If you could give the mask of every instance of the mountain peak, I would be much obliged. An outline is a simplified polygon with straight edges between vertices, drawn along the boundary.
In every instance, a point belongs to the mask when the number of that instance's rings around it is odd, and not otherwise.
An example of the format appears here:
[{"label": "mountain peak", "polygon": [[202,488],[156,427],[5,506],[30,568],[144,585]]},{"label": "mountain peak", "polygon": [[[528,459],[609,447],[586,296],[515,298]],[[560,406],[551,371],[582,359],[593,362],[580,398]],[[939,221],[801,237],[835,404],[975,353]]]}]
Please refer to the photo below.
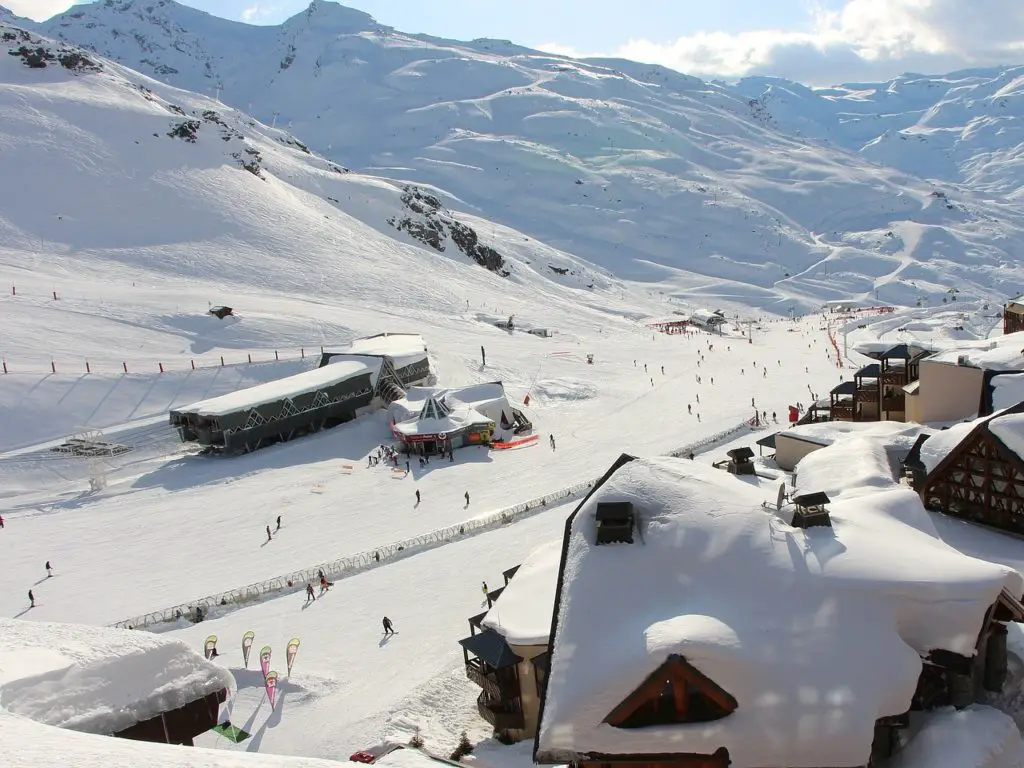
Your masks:
[{"label": "mountain peak", "polygon": [[289,19],[285,24],[306,23],[317,27],[349,32],[380,29],[381,27],[372,16],[362,11],[345,6],[329,0],[312,0],[306,10]]}]

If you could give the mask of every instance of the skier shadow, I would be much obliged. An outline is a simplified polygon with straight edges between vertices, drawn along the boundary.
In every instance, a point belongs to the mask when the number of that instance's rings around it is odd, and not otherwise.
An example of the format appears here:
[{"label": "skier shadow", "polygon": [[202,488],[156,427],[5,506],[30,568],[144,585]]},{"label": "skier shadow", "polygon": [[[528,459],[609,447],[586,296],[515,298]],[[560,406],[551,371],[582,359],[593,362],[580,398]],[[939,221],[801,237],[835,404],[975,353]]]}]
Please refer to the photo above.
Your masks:
[{"label": "skier shadow", "polygon": [[378,644],[378,647],[381,648],[385,647],[390,641],[393,636],[389,634],[382,637]]},{"label": "skier shadow", "polygon": [[26,614],[33,609],[34,606],[30,606],[25,608],[21,611],[13,616],[12,618],[16,619]]}]

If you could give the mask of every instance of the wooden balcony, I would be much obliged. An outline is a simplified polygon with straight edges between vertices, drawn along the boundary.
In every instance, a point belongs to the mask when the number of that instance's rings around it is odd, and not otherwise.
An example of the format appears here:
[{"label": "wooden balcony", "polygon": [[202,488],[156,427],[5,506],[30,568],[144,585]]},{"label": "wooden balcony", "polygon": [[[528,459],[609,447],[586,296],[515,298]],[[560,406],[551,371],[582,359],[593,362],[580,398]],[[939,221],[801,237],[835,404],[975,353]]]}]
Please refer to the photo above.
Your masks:
[{"label": "wooden balcony", "polygon": [[882,403],[882,410],[891,412],[904,411],[905,409],[905,396],[901,394],[883,398]]},{"label": "wooden balcony", "polygon": [[858,403],[877,403],[879,400],[879,389],[877,386],[858,388],[854,395],[854,401]]},{"label": "wooden balcony", "polygon": [[486,692],[482,692],[478,697],[477,702],[478,710],[482,718],[492,725],[495,731],[502,731],[525,728],[525,719],[517,699],[506,702],[497,702],[489,699]]},{"label": "wooden balcony", "polygon": [[909,383],[907,377],[907,371],[901,368],[884,371],[880,374],[879,380],[882,385],[890,385],[903,386]]},{"label": "wooden balcony", "polygon": [[830,410],[831,418],[834,420],[843,420],[852,421],[854,414],[854,408],[852,404],[844,404],[846,403],[833,405]]},{"label": "wooden balcony", "polygon": [[477,659],[471,659],[466,665],[466,673],[468,678],[473,682],[482,688],[484,693],[494,699],[500,699],[502,694],[500,686],[495,677],[483,670],[481,662]]}]

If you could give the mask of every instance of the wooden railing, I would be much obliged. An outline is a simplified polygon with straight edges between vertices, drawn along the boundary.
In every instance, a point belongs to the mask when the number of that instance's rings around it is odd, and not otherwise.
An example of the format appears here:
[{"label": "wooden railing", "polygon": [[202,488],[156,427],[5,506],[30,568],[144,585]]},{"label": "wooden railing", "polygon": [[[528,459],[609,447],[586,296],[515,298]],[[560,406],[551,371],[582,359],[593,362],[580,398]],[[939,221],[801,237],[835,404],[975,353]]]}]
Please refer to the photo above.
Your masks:
[{"label": "wooden railing", "polygon": [[479,661],[475,659],[471,659],[466,665],[466,673],[468,678],[474,683],[482,688],[484,693],[488,695],[493,699],[501,699],[501,689],[497,681],[486,674],[479,665]]},{"label": "wooden railing", "polygon": [[482,718],[486,720],[497,731],[502,731],[516,729],[521,729],[525,727],[525,720],[522,711],[513,711],[513,709],[519,710],[519,706],[495,704],[488,699],[486,692],[482,692],[478,697],[477,702],[478,710]]}]

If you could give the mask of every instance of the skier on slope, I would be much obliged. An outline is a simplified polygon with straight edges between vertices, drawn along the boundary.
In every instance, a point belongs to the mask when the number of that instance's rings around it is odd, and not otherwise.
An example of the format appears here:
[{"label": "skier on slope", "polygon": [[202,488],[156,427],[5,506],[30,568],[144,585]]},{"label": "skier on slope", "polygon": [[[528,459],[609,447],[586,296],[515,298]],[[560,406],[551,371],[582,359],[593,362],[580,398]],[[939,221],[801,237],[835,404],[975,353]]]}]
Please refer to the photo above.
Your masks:
[{"label": "skier on slope", "polygon": [[280,531],[281,525],[281,515],[276,516],[276,530]]},{"label": "skier on slope", "polygon": [[47,573],[47,578],[53,577],[52,576],[52,567],[50,561],[47,560],[45,564],[45,569]]},{"label": "skier on slope", "polygon": [[28,597],[30,601],[30,608],[34,608],[35,606],[34,596],[33,592],[30,588],[28,591]]},{"label": "skier on slope", "polygon": [[470,503],[470,496],[468,491],[466,491],[464,495],[466,504],[467,508],[468,507]]},{"label": "skier on slope", "polygon": [[418,488],[415,492],[416,503],[419,504],[421,500],[421,494]]},{"label": "skier on slope", "polygon": [[393,623],[389,618],[385,616],[382,620],[383,629],[385,635],[390,635],[397,634],[393,628]]},{"label": "skier on slope", "polygon": [[331,582],[327,581],[325,576],[321,575],[320,580],[320,594],[323,595],[332,586]]},{"label": "skier on slope", "polygon": [[268,542],[272,540],[272,535],[271,530],[269,525],[266,526],[267,540]]},{"label": "skier on slope", "polygon": [[311,582],[307,582],[306,591],[307,601],[306,599],[307,604],[311,601],[316,601],[316,596]]}]

